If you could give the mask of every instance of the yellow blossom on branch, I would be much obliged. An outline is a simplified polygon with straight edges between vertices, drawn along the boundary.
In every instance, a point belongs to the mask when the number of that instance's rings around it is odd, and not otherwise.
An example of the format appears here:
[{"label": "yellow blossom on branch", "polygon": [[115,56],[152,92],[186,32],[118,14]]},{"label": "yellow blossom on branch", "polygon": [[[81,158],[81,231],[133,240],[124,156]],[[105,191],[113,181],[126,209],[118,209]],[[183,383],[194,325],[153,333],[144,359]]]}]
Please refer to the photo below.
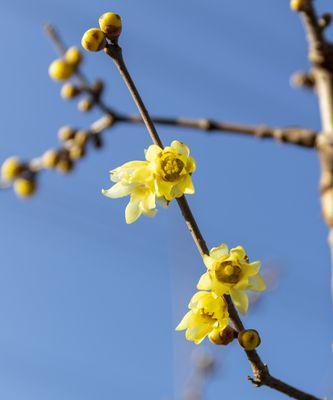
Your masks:
[{"label": "yellow blossom on branch", "polygon": [[220,246],[212,248],[209,254],[204,256],[203,259],[208,271],[202,275],[197,286],[198,290],[211,290],[219,296],[226,294],[230,295],[233,301],[240,312],[244,314],[248,311],[248,299],[247,290],[258,291],[264,291],[266,288],[263,278],[259,275],[259,270],[261,265],[260,261],[250,262],[243,247],[237,246],[229,251],[227,245],[221,244]]},{"label": "yellow blossom on branch", "polygon": [[207,335],[215,334],[215,332],[224,330],[228,325],[229,316],[226,303],[225,303],[224,299],[212,292],[198,291],[192,298],[188,306],[190,310],[184,317],[180,323],[176,328],[177,331],[186,330],[186,339],[197,344],[201,343]]},{"label": "yellow blossom on branch", "polygon": [[195,170],[196,166],[195,161],[190,155],[190,150],[186,145],[178,141],[173,141],[170,146],[168,146],[163,149],[156,145],[151,145],[146,152],[146,159],[149,161],[154,174],[155,180],[154,182],[156,195],[159,197],[163,197],[168,201],[180,197],[184,194],[194,194],[194,187],[192,182],[191,175]]},{"label": "yellow blossom on branch", "polygon": [[131,161],[111,171],[111,180],[117,184],[106,190],[101,192],[108,197],[113,198],[118,198],[130,195],[130,201],[126,208],[125,214],[126,222],[131,223],[137,220],[142,213],[153,217],[156,213],[156,201],[165,207],[171,199],[180,197],[184,194],[190,194],[194,193],[194,189],[191,176],[195,169],[195,162],[193,158],[189,156],[190,151],[186,145],[178,141],[173,141],[170,146],[163,149],[155,145],[151,145],[146,151],[146,161]]},{"label": "yellow blossom on branch", "polygon": [[127,206],[125,212],[125,219],[128,224],[132,223],[138,219],[142,213],[151,216],[156,215],[156,208],[155,195],[151,188],[152,174],[149,168],[149,163],[145,161],[131,161],[111,171],[110,175],[111,181],[117,183],[108,190],[102,190],[102,193],[106,196],[112,198],[121,198],[130,195],[130,201]]}]

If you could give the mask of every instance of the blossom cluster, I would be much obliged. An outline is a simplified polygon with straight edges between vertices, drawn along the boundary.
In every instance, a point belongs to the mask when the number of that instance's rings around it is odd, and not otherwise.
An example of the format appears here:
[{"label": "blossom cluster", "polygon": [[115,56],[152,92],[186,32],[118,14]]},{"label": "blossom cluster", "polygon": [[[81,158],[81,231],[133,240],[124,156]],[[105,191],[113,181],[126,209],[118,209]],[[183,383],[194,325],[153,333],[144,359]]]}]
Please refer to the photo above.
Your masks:
[{"label": "blossom cluster", "polygon": [[229,250],[226,244],[222,243],[220,246],[212,248],[208,255],[204,255],[203,258],[207,271],[201,277],[197,286],[199,290],[192,298],[189,304],[190,311],[186,314],[175,330],[186,330],[186,338],[194,343],[199,344],[207,335],[214,344],[226,344],[221,342],[223,332],[228,326],[228,321],[229,317],[227,304],[223,296],[228,294],[233,301],[237,309],[243,314],[247,313],[249,303],[247,291],[250,290],[259,292],[264,291],[266,287],[263,278],[259,275],[260,261],[251,262],[242,246],[238,246]]},{"label": "blossom cluster", "polygon": [[195,169],[195,161],[190,155],[189,147],[179,141],[173,141],[170,146],[163,148],[156,145],[151,145],[145,152],[145,161],[130,161],[110,172],[110,178],[115,184],[110,189],[101,191],[106,196],[112,198],[120,198],[129,195],[130,199],[125,211],[125,219],[128,224],[133,223],[143,214],[150,216],[154,216],[158,210],[156,208],[157,202],[166,207],[172,199],[178,198],[186,194],[194,194],[194,188],[191,176]]}]

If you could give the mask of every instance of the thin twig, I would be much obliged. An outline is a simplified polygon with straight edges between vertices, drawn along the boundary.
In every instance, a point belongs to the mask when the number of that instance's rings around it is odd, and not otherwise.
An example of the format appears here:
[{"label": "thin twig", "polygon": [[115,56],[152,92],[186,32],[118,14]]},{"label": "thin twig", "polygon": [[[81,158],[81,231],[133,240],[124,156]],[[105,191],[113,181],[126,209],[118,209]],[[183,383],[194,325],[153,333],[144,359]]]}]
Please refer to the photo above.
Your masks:
[{"label": "thin twig", "polygon": [[[105,52],[112,58],[136,104],[153,142],[163,148],[162,142],[156,130],[153,122],[144,104],[132,79],[123,59],[121,47],[116,44],[110,44],[105,48]],[[254,377],[250,379],[258,386],[265,385],[288,395],[291,397],[302,400],[318,400],[318,398],[295,388],[271,376],[266,365],[262,361],[257,352],[255,350],[251,351],[246,351],[247,356],[253,369]],[[209,254],[209,250],[184,195],[177,200],[178,204],[187,226],[198,249],[201,255]],[[239,332],[244,330],[244,326],[234,305],[229,295],[223,295],[226,300],[231,321],[233,322],[235,329]]]}]

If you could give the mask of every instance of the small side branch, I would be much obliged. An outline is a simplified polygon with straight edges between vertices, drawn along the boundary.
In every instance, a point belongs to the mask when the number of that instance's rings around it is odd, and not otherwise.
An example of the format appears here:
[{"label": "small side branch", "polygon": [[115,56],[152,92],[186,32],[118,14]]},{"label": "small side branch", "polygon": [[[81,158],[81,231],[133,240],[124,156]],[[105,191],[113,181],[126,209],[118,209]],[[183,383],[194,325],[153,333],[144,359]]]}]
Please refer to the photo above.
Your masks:
[{"label": "small side branch", "polygon": [[[165,117],[152,116],[152,120],[155,124],[162,125],[194,129],[206,132],[220,132],[233,133],[242,135],[253,136],[262,139],[274,139],[279,142],[309,148],[316,148],[317,132],[312,130],[299,127],[274,128],[263,125],[256,126],[252,125],[239,124],[223,122],[210,119],[169,118]],[[116,121],[135,124],[144,122],[140,116],[136,116],[120,114],[116,114],[115,117]]]}]

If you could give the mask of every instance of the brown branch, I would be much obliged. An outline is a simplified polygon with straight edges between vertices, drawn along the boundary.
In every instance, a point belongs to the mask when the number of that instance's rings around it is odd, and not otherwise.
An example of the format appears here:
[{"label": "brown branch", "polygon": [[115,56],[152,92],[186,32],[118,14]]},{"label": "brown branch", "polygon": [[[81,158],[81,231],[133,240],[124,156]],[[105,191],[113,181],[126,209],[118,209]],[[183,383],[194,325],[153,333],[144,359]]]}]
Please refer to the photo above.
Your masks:
[{"label": "brown branch", "polygon": [[[304,7],[300,13],[307,36],[309,47],[309,59],[312,65],[312,73],[315,81],[316,91],[318,98],[322,128],[322,132],[318,137],[317,146],[321,164],[321,173],[320,186],[323,217],[331,232],[333,232],[333,48],[332,43],[328,42],[324,34],[324,31],[316,12],[312,0],[307,0]],[[331,233],[331,246],[333,246],[332,240],[333,236]]]},{"label": "brown branch", "polygon": [[[105,49],[106,54],[112,58],[122,77],[138,109],[153,142],[163,148],[162,142],[157,132],[153,122],[132,79],[123,59],[121,48],[115,43],[111,43]],[[251,351],[245,351],[253,371],[254,377],[250,379],[258,386],[265,385],[288,395],[291,397],[302,400],[319,400],[318,398],[295,388],[271,376],[266,365],[262,361],[257,352],[255,350]],[[209,254],[209,250],[196,221],[184,195],[176,200],[177,201],[183,217],[195,243],[201,255]],[[235,329],[239,332],[244,330],[244,326],[234,305],[229,295],[224,295],[228,308],[230,318],[234,325]]]},{"label": "brown branch", "polygon": [[[317,133],[312,130],[299,127],[274,128],[263,125],[259,126],[230,123],[207,119],[172,118],[153,116],[151,118],[154,123],[159,125],[174,126],[178,126],[184,128],[189,128],[209,132],[224,132],[252,136],[262,139],[274,139],[280,142],[308,148],[312,148],[316,147]],[[115,117],[116,121],[135,124],[144,122],[141,117],[121,114],[116,114]]]},{"label": "brown branch", "polygon": [[[221,132],[236,133],[264,139],[274,139],[282,143],[286,143],[308,148],[314,148],[316,145],[317,132],[311,130],[299,127],[276,128],[272,128],[264,125],[260,126],[227,123],[208,119],[171,118],[163,117],[152,117],[152,121],[157,124],[171,126],[178,126],[184,128],[190,128],[208,132]],[[140,116],[134,116],[118,113],[108,106],[99,98],[96,102],[98,107],[105,113],[114,117],[115,122],[122,122],[135,124],[144,122]],[[54,44],[56,49],[62,57],[65,53],[67,48],[56,29],[50,24],[45,24],[43,28]],[[90,83],[80,69],[77,69],[75,74],[84,89],[91,94]]]}]

